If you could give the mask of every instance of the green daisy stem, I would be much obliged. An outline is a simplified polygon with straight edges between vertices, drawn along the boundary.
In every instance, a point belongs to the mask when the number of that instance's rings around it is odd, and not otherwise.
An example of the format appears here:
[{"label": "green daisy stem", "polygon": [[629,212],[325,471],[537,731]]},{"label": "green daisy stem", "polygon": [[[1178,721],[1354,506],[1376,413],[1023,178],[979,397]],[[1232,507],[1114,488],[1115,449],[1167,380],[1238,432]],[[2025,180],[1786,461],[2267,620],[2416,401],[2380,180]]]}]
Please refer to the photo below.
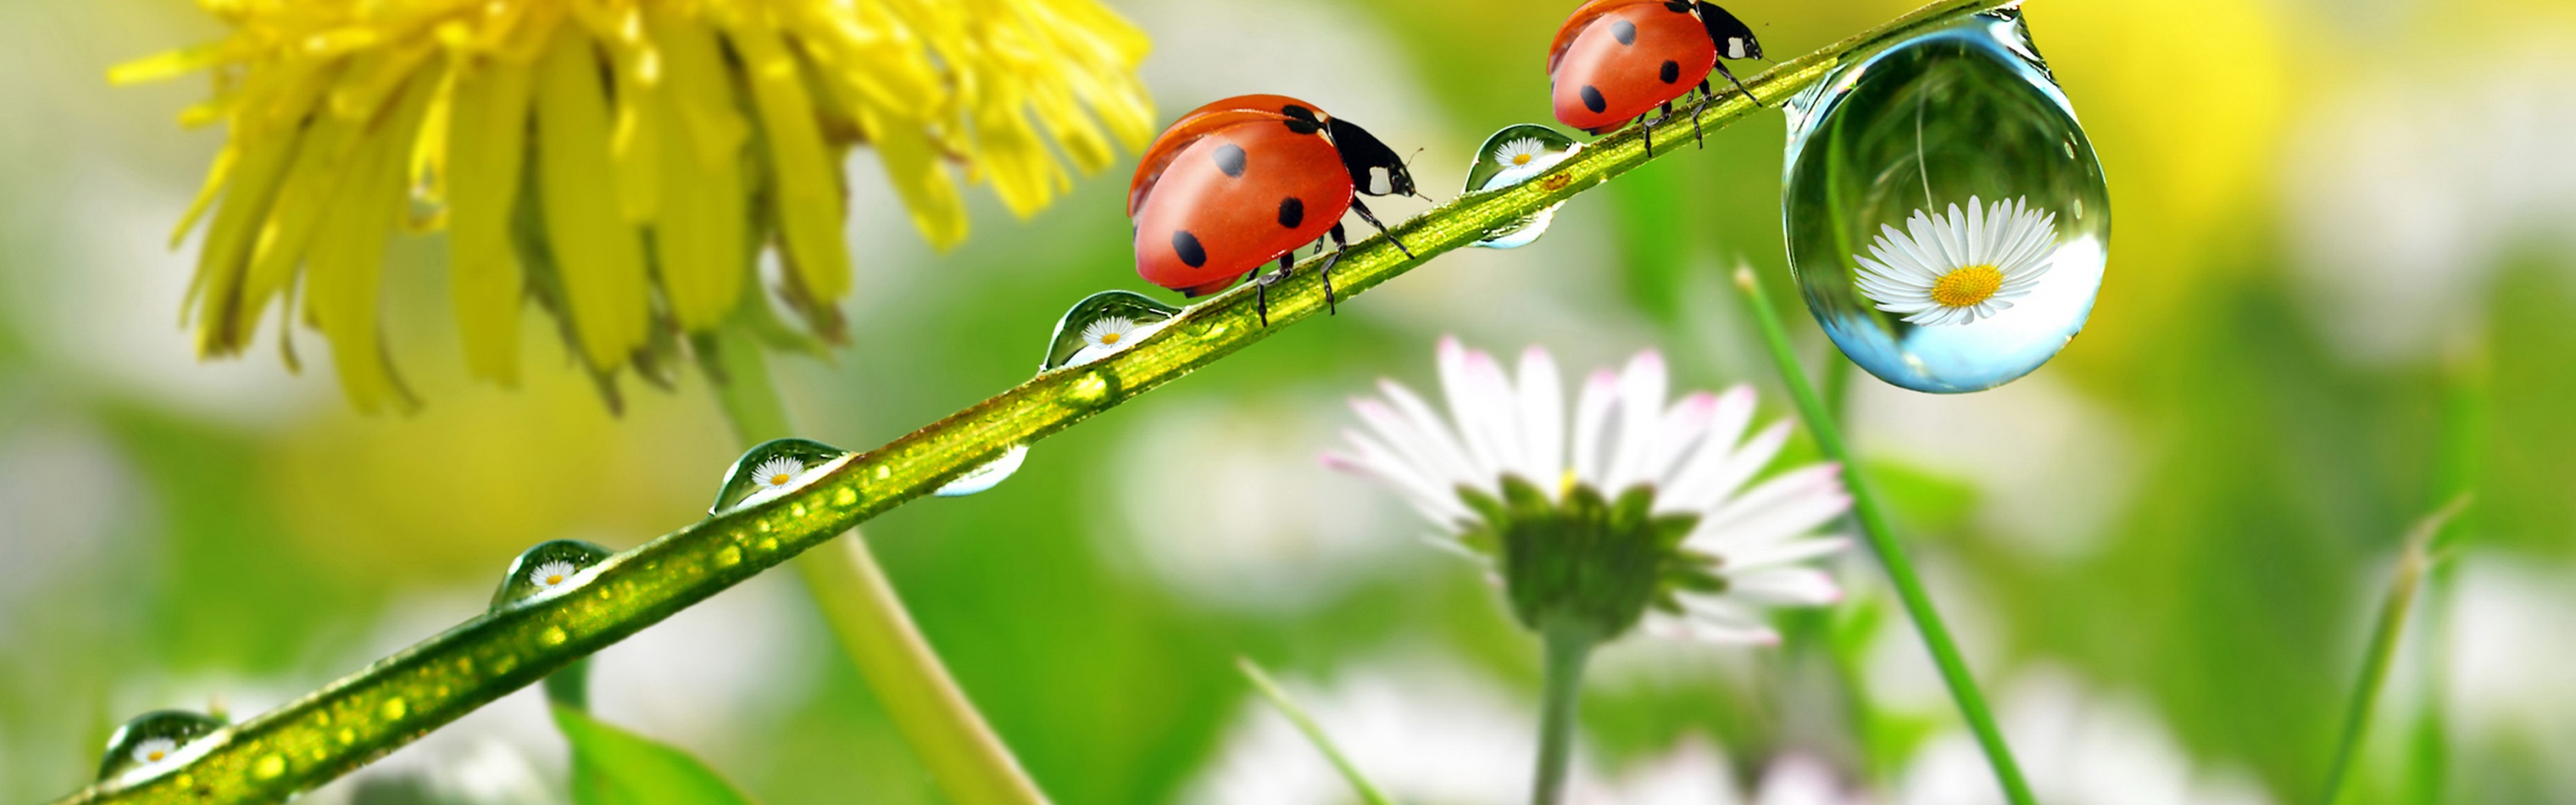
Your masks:
[{"label": "green daisy stem", "polygon": [[1937,665],[1961,713],[1981,745],[2003,791],[2013,805],[2034,805],[2036,800],[1945,621],[1937,611],[1842,436],[1835,419],[1798,362],[1778,313],[1749,265],[1737,268],[1733,279],[1746,298],[1770,354],[1821,453],[1841,464],[1860,528],[1882,562],[1902,602]]},{"label": "green daisy stem", "polygon": [[1367,778],[1331,740],[1323,730],[1271,677],[1249,658],[1238,656],[1237,666],[1259,693],[1265,697],[1291,721],[1343,776],[1366,805],[1393,805],[1392,801]]},{"label": "green daisy stem", "polygon": [[1535,805],[1554,805],[1563,802],[1576,729],[1581,680],[1590,654],[1599,641],[1593,629],[1572,619],[1557,619],[1540,629],[1544,656],[1539,741],[1532,800]]},{"label": "green daisy stem", "polygon": [[2439,558],[2432,546],[2448,522],[2469,504],[2469,497],[2465,493],[2415,525],[2406,538],[2380,608],[2347,709],[2340,736],[2318,801],[2326,805],[2337,805],[2343,799],[2351,769],[2366,738],[2378,696],[2401,639],[2407,617],[2422,580]]},{"label": "green daisy stem", "polygon": [[[1255,289],[1247,285],[1207,298],[1132,346],[1091,365],[1051,371],[823,471],[801,488],[759,505],[693,523],[602,561],[579,594],[484,613],[291,702],[209,735],[184,767],[138,780],[104,782],[67,795],[62,803],[193,803],[274,802],[341,776],[461,716],[920,496],[1021,445],[1032,444],[1325,313],[1318,256],[1298,266],[1287,280],[1270,287],[1266,326],[1256,312]],[[1698,152],[1667,146],[1647,155],[1638,129],[1609,135],[1522,185],[1459,196],[1391,228],[1411,251],[1409,255],[1378,236],[1359,239],[1341,252],[1332,280],[1345,304],[1422,264],[1647,163]],[[1936,0],[1906,14],[1743,79],[1763,99],[1783,99],[1815,84],[1853,53],[1874,44],[1923,32],[1966,14],[2003,6],[2010,0]],[[1691,113],[1700,128],[1713,131],[1777,105],[1759,106],[1729,88]],[[773,391],[738,386],[726,406],[775,411]],[[871,590],[882,602],[853,602],[850,612],[898,613],[880,582]],[[931,664],[912,664],[916,690],[955,689],[932,683]],[[928,761],[976,756],[976,750],[922,749]],[[748,423],[747,432],[785,432],[782,416]],[[908,707],[912,698],[878,689],[890,708]],[[912,631],[888,627],[871,633],[892,638]],[[948,736],[973,736],[950,719]],[[1658,128],[1673,138],[1679,121]]]},{"label": "green daisy stem", "polygon": [[[914,624],[858,529],[853,528],[839,540],[841,549],[805,551],[792,562],[839,643],[948,800],[964,805],[1026,805],[1048,801],[958,686]],[[796,434],[755,338],[738,333],[715,339],[707,367],[720,407],[742,445],[748,446]]]}]

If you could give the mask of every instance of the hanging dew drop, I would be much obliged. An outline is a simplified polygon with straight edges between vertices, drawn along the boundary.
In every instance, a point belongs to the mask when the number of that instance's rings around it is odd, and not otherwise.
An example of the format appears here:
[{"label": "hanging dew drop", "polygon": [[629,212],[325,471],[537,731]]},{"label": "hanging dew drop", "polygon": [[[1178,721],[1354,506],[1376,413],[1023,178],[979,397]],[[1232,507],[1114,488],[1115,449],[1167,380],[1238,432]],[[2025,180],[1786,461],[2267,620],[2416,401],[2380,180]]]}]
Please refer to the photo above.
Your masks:
[{"label": "hanging dew drop", "polygon": [[[1484,142],[1469,170],[1464,190],[1469,193],[1500,190],[1523,183],[1546,172],[1579,151],[1583,145],[1552,128],[1535,124],[1516,124],[1497,131]],[[1499,249],[1517,248],[1533,242],[1547,231],[1560,203],[1487,229],[1483,238],[1469,245]]]},{"label": "hanging dew drop", "polygon": [[603,546],[579,540],[551,540],[532,547],[518,556],[512,563],[503,581],[496,589],[489,608],[496,611],[511,604],[548,594],[575,588],[581,582],[580,573],[614,553]]},{"label": "hanging dew drop", "polygon": [[[1125,350],[1166,327],[1182,310],[1140,294],[1121,290],[1098,292],[1077,302],[1057,321],[1040,366],[1040,372],[1098,362]],[[934,491],[934,496],[959,497],[985,492],[1009,478],[1024,464],[1028,453],[1027,445],[1014,445],[997,458],[974,469]]]},{"label": "hanging dew drop", "polygon": [[852,455],[849,451],[810,440],[789,438],[767,441],[748,450],[728,470],[725,481],[709,511],[711,516],[724,514],[767,501],[802,487],[819,477],[833,464]]},{"label": "hanging dew drop", "polygon": [[184,765],[183,752],[196,740],[225,726],[223,721],[203,714],[182,710],[157,710],[140,715],[121,726],[111,735],[101,762],[97,780],[105,782],[132,775],[136,780]]},{"label": "hanging dew drop", "polygon": [[1791,101],[1783,202],[1790,265],[1807,305],[1831,340],[1855,363],[1889,383],[1918,391],[1952,393],[1985,390],[2028,374],[2055,355],[2083,328],[2102,282],[2110,223],[2104,176],[2070,105],[2035,49],[2019,11],[1968,15],[1939,29],[1855,57]]}]

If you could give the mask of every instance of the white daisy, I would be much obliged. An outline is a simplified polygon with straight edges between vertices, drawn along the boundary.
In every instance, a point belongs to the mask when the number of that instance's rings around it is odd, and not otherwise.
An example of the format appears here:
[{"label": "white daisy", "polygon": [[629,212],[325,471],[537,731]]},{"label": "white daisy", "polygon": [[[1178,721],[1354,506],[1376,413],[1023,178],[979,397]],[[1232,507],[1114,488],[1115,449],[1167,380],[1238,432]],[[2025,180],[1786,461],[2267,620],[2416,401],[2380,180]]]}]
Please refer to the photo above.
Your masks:
[{"label": "white daisy", "polygon": [[543,563],[532,569],[528,575],[528,580],[540,590],[549,590],[557,588],[568,582],[577,569],[571,562],[558,560]]},{"label": "white daisy", "polygon": [[131,758],[138,764],[147,766],[159,763],[167,759],[179,749],[179,742],[167,737],[154,737],[138,742],[131,751]]},{"label": "white daisy", "polygon": [[1887,225],[1869,248],[1873,259],[1853,256],[1861,266],[1856,284],[1881,310],[1904,314],[1903,321],[1926,326],[1963,325],[1995,316],[2032,291],[2050,267],[2056,240],[2054,213],[2027,206],[2022,198],[1985,206],[1973,195],[1964,216],[1959,206],[1952,203],[1945,215],[1918,210],[1908,219],[1908,233]]},{"label": "white daisy", "polygon": [[[1666,366],[1654,351],[1639,353],[1621,372],[1598,371],[1582,386],[1569,421],[1557,367],[1546,352],[1533,346],[1522,355],[1516,382],[1489,356],[1444,338],[1437,351],[1448,418],[1405,386],[1381,380],[1384,398],[1353,400],[1366,429],[1345,431],[1351,453],[1326,455],[1328,465],[1382,480],[1460,543],[1492,561],[1525,622],[1534,603],[1512,588],[1516,563],[1586,561],[1581,555],[1521,556],[1514,551],[1568,551],[1545,540],[1503,539],[1498,547],[1487,535],[1544,520],[1542,534],[1586,529],[1594,544],[1626,537],[1611,531],[1689,528],[1660,564],[1641,576],[1619,576],[1626,588],[1593,588],[1578,595],[1596,603],[1604,596],[1632,596],[1631,611],[1604,617],[1605,639],[1625,630],[1643,609],[1647,628],[1665,634],[1730,642],[1776,642],[1759,609],[1764,606],[1821,605],[1839,601],[1841,591],[1826,573],[1803,563],[1848,547],[1848,539],[1811,533],[1846,510],[1849,501],[1835,464],[1815,464],[1780,472],[1757,484],[1748,483],[1775,457],[1789,433],[1784,421],[1745,436],[1754,414],[1754,392],[1743,384],[1717,394],[1694,392],[1668,405]],[[1649,494],[1644,518],[1620,518],[1617,505],[1624,494]],[[1498,500],[1510,501],[1512,523],[1496,523]]]},{"label": "white daisy", "polygon": [[1161,328],[1168,320],[1143,325],[1127,317],[1109,316],[1094,321],[1084,326],[1080,334],[1082,345],[1066,362],[1067,367],[1091,363],[1117,353]]}]

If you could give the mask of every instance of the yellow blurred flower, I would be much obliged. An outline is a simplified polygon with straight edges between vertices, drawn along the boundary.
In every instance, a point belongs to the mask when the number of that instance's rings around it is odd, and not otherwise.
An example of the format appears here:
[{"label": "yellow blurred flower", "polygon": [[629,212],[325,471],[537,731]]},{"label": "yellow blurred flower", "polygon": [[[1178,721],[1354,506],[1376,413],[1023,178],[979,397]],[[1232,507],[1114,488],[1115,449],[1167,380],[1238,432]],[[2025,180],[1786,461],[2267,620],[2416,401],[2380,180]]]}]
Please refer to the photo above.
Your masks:
[{"label": "yellow blurred flower", "polygon": [[301,276],[304,320],[330,339],[344,390],[360,410],[412,404],[380,342],[381,257],[396,227],[448,229],[452,292],[469,367],[476,376],[515,384],[519,307],[534,298],[558,319],[569,347],[603,383],[630,362],[651,374],[668,365],[683,336],[741,317],[770,321],[752,266],[763,244],[774,244],[786,269],[779,295],[819,337],[839,336],[835,301],[851,290],[841,158],[852,145],[871,145],[925,238],[944,248],[967,234],[951,163],[1026,217],[1071,184],[1055,152],[1087,174],[1114,160],[1113,141],[1137,150],[1154,134],[1152,112],[1133,70],[1148,48],[1144,35],[1092,0],[198,0],[234,30],[226,39],[121,65],[110,77],[124,83],[208,70],[215,95],[182,115],[183,123],[227,122],[231,134],[178,233],[184,237],[212,207],[189,305],[202,356],[238,354],[274,298],[290,324]]}]

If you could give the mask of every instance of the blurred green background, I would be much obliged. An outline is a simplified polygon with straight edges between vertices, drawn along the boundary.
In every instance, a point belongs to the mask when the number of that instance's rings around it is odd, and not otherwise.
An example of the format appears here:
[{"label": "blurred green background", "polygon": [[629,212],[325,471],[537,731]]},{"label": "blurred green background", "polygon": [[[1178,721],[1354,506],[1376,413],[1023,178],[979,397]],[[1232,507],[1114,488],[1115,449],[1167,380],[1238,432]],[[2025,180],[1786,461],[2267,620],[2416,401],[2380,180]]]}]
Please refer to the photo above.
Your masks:
[{"label": "blurred green background", "polygon": [[[1931,398],[1852,377],[1847,421],[2046,791],[2190,791],[2286,802],[2315,798],[2371,612],[2405,527],[2462,489],[2477,494],[2455,558],[2413,625],[2360,781],[2365,801],[2576,802],[2576,631],[2576,328],[2576,7],[2557,0],[2039,0],[2028,20],[2101,153],[2116,207],[2111,266],[2092,324],[2055,362],[2015,384],[1980,395]],[[551,339],[529,338],[527,387],[514,393],[466,382],[449,314],[441,237],[400,239],[386,274],[392,344],[429,407],[411,417],[352,414],[320,360],[291,377],[271,354],[200,366],[175,321],[193,250],[163,246],[221,136],[170,122],[203,85],[106,86],[108,65],[216,36],[216,23],[182,0],[0,3],[0,455],[0,798],[40,801],[84,783],[113,725],[147,708],[222,706],[240,717],[275,705],[473,614],[515,552],[551,537],[629,547],[699,517],[735,451],[704,388],[633,392],[623,418],[608,413]],[[924,632],[1038,781],[1060,802],[1317,802],[1349,797],[1236,675],[1237,653],[1270,665],[1401,799],[1513,802],[1522,792],[1536,693],[1536,653],[1471,566],[1422,545],[1423,526],[1378,490],[1315,463],[1349,419],[1340,402],[1382,375],[1430,389],[1432,343],[1444,333],[1497,352],[1543,343],[1574,368],[1662,348],[1689,387],[1755,382],[1768,420],[1788,412],[1722,274],[1739,259],[1780,278],[1780,116],[1764,113],[1573,202],[1533,247],[1452,254],[1322,319],[1039,445],[1018,477],[979,497],[918,501],[866,527]],[[1844,784],[1922,802],[1957,745],[1946,698],[1866,556],[1841,565],[1853,602],[1794,623],[1782,648],[1685,647],[1633,639],[1606,652],[1586,691],[1583,771],[1595,797],[1637,796],[1689,759],[1749,778],[1784,754],[1822,760]],[[1121,208],[1126,162],[1024,223],[975,190],[975,237],[949,254],[926,248],[865,156],[853,161],[851,345],[829,361],[781,360],[789,404],[811,437],[853,448],[874,446],[1026,378],[1061,310],[1100,288],[1136,288]],[[1547,117],[1543,48],[1572,1],[1117,0],[1157,44],[1143,71],[1163,116],[1251,91],[1295,94],[1373,129],[1445,198],[1487,131]],[[593,699],[602,718],[697,751],[766,803],[934,801],[938,798],[789,577],[773,573],[601,654]],[[563,751],[534,696],[513,696],[317,794],[327,802],[560,800]],[[1791,57],[1893,17],[1910,3],[1739,1],[1772,56]],[[1800,317],[1811,365],[1841,365]]]}]

